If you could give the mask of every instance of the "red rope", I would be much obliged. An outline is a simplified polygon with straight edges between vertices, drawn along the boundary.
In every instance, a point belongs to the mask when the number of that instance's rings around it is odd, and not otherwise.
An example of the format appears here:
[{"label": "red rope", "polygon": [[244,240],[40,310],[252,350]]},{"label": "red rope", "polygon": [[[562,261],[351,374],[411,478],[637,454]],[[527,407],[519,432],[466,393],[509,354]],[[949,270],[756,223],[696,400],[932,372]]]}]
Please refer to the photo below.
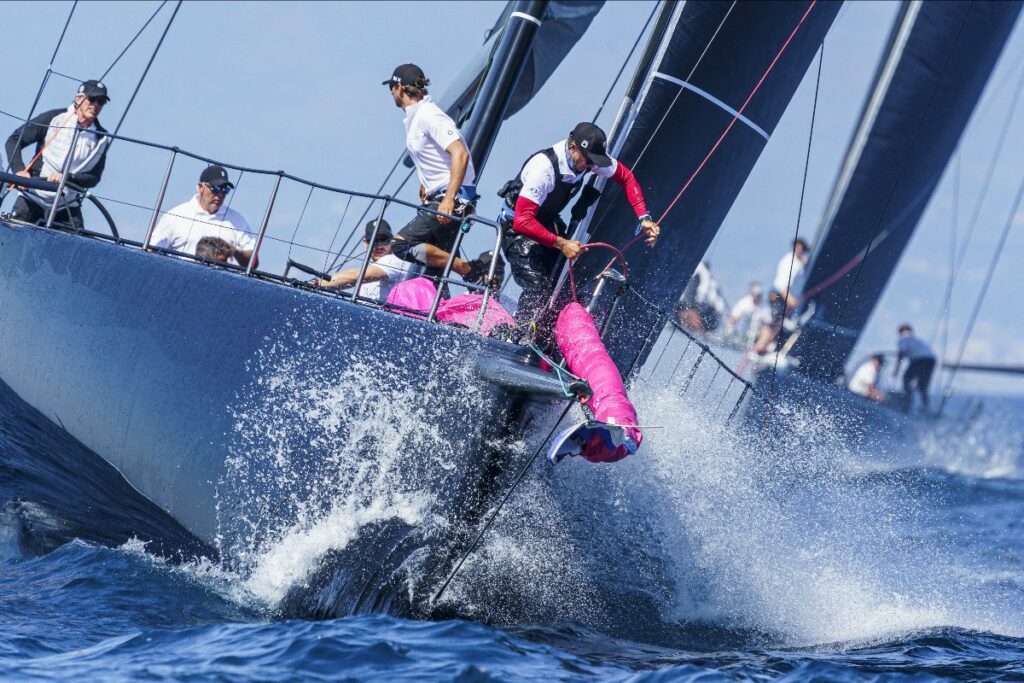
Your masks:
[{"label": "red rope", "polygon": [[[728,125],[700,164],[692,174],[656,222],[662,223],[674,206],[700,173],[717,150],[725,138],[739,119],[799,30],[818,0],[811,0],[807,9],[744,102]],[[645,236],[642,231],[622,247],[623,251]]]},{"label": "red rope", "polygon": [[[594,248],[604,248],[614,252],[614,255],[605,270],[613,263],[618,260],[622,263],[623,275],[628,277],[628,264],[621,250],[612,245],[601,242],[595,242],[581,245],[581,252]],[[575,258],[570,262],[569,269],[569,276],[571,292],[573,301],[577,301],[577,294],[573,270],[575,263]]]}]

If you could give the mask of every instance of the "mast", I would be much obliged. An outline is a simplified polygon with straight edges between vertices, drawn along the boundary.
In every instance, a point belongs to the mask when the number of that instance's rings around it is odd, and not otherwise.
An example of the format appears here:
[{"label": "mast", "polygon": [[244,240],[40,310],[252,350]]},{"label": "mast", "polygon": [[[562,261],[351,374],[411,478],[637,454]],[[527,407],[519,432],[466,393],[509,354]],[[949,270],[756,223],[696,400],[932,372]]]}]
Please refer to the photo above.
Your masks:
[{"label": "mast", "polygon": [[495,51],[491,66],[485,76],[468,122],[463,131],[478,177],[482,172],[519,79],[548,4],[547,0],[520,0],[513,5]]},{"label": "mast", "polygon": [[[798,86],[841,6],[840,2],[797,0],[778,2],[690,0],[666,3],[663,13],[665,27],[640,82],[631,85],[638,105],[624,119],[613,143],[620,160],[631,168],[643,187],[649,211],[657,218],[667,210],[692,175],[693,179],[685,194],[662,222],[662,237],[654,250],[637,243],[627,251],[632,289],[657,308],[641,302],[640,297],[628,295],[620,301],[605,341],[619,368],[639,367],[647,351],[645,340],[660,318],[659,310],[671,310],[723,221]],[[597,204],[588,240],[622,246],[634,238],[637,218],[619,187],[609,187]],[[578,283],[593,277],[609,260],[608,254],[595,251],[580,257],[575,276]],[[722,135],[749,97],[749,103],[726,136]]]},{"label": "mast", "polygon": [[902,6],[842,165],[817,234],[803,296],[814,303],[814,318],[805,326],[790,353],[800,358],[799,371],[822,381],[830,381],[842,374],[846,363],[902,255],[959,141],[1021,9],[1019,2],[923,2],[915,0]]}]

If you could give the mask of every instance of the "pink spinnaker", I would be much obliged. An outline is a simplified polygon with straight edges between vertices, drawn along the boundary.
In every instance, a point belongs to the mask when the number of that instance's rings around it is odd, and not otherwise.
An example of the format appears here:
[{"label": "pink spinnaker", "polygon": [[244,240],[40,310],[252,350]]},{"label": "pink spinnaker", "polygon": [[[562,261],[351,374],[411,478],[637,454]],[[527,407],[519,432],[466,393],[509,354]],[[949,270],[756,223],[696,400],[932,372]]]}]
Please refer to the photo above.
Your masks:
[{"label": "pink spinnaker", "polygon": [[[387,303],[422,312],[426,315],[429,311],[437,292],[435,285],[428,278],[415,278],[395,285],[388,296]],[[472,292],[462,294],[447,300],[443,300],[439,305],[436,316],[439,321],[460,324],[473,329],[483,303],[483,296],[479,293]],[[513,318],[494,297],[489,297],[479,333],[486,336],[495,326],[503,324],[514,326],[515,322]],[[418,317],[408,311],[397,311],[402,314]]]},{"label": "pink spinnaker", "polygon": [[588,381],[593,394],[589,401],[589,406],[597,422],[623,426],[628,442],[617,445],[609,442],[607,436],[595,432],[583,446],[581,456],[592,462],[615,462],[634,452],[644,438],[637,424],[638,420],[635,408],[628,398],[621,376],[606,349],[591,315],[582,305],[574,302],[566,306],[559,315],[555,328],[556,341],[566,361],[569,371]]}]

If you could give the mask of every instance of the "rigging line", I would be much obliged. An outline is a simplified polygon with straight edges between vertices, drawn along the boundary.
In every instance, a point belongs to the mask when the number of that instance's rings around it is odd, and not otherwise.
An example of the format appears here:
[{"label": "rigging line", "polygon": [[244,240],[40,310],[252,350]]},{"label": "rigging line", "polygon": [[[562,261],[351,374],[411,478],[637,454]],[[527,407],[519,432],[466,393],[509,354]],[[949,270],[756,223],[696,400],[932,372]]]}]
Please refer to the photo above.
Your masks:
[{"label": "rigging line", "polygon": [[[795,243],[799,236],[807,182],[809,171],[809,164],[813,143],[813,136],[816,119],[816,111],[820,88],[820,84],[825,46],[824,39],[819,49],[819,56],[809,133],[798,210],[792,248],[795,249]],[[778,362],[782,351],[776,351],[773,362],[772,373],[768,393],[768,408],[765,413],[767,421],[773,400],[776,382]],[[791,254],[785,297],[788,302],[792,281],[794,264],[796,260],[795,250]]]},{"label": "rigging line", "polygon": [[126,53],[146,29],[153,20],[166,4],[168,0],[163,0],[158,7],[121,52],[114,60],[111,64],[103,73],[100,77],[100,81],[104,80],[117,63]]},{"label": "rigging line", "polygon": [[[661,224],[668,214],[717,150],[726,137],[761,87],[793,39],[816,4],[817,0],[812,0],[806,10],[753,89],[721,135],[703,160],[656,222]],[[642,233],[631,241],[630,245],[643,235]]]},{"label": "rigging line", "polygon": [[291,239],[288,244],[289,246],[287,256],[287,260],[291,260],[292,251],[298,231],[307,209],[313,192],[315,188],[311,186],[297,222]]},{"label": "rigging line", "polygon": [[153,63],[182,4],[182,0],[178,0],[170,18],[164,29],[142,74],[114,131],[114,135],[117,135],[143,83],[146,78]]},{"label": "rigging line", "polygon": [[333,237],[327,248],[324,262],[323,271],[325,274],[328,269],[328,261],[334,253],[332,252],[338,234],[346,216],[353,198],[350,194],[347,199],[347,200],[337,227]]},{"label": "rigging line", "polygon": [[[689,72],[685,81],[688,82],[692,79],[697,69],[737,4],[737,0],[733,0],[718,26]],[[678,91],[644,146],[637,158],[632,162],[632,168],[637,166],[667,118],[669,114],[684,90],[681,86]]]},{"label": "rigging line", "polygon": [[[843,318],[846,308],[859,280],[860,275],[872,251],[874,244],[893,198],[905,171],[911,155],[917,143],[926,115],[930,112],[940,85],[946,77],[948,65],[954,51],[950,49],[947,53],[937,80],[934,85],[927,104],[922,111],[909,146],[900,166],[899,170],[868,242],[864,256],[858,264],[852,281],[847,290],[831,332],[833,339]],[[957,45],[973,5],[973,2],[963,14],[957,36],[953,43],[953,48]]]},{"label": "rigging line", "polygon": [[[940,358],[945,359],[947,355],[949,335],[950,313],[950,306],[952,291],[954,284],[957,256],[958,221],[960,198],[960,185],[962,165],[962,152],[958,148],[955,164],[951,229],[949,274],[942,308],[929,342],[930,347],[941,328],[942,334],[942,340]],[[939,377],[946,369],[939,367]]]},{"label": "rigging line", "polygon": [[443,594],[451,582],[461,569],[466,559],[475,549],[486,532],[490,527],[511,495],[525,476],[534,462],[543,451],[545,446],[551,438],[563,420],[575,403],[574,401],[568,401],[566,406],[550,431],[532,456],[522,468],[504,496],[483,526],[470,546],[463,554],[450,574],[431,599],[431,604],[436,603]]},{"label": "rigging line", "polygon": [[[345,252],[363,220],[376,202],[376,200],[371,200],[361,216],[355,223],[353,228],[343,244],[339,249],[339,254]],[[383,192],[386,185],[406,155],[404,149],[374,194],[379,195]],[[340,222],[331,243],[333,245],[336,240],[341,228]],[[332,270],[337,264],[337,259],[336,257],[325,271]]]},{"label": "rigging line", "polygon": [[1021,95],[1024,90],[1024,69],[1022,67],[1015,89],[1011,104],[1001,130],[994,152],[992,160],[987,170],[984,181],[965,233],[964,240],[960,247],[943,302],[943,306],[937,318],[936,326],[943,315],[947,315],[951,306],[952,290],[953,284],[966,257],[967,250],[993,179],[995,170],[999,164],[1011,126],[1020,102]]},{"label": "rigging line", "polygon": [[990,284],[1008,238],[1010,231],[1014,224],[1024,193],[1024,176],[1018,187],[1011,211],[1009,213],[992,258],[984,281],[980,290],[959,348],[955,363],[950,373],[943,395],[947,396],[961,364],[966,347],[981,309]]},{"label": "rigging line", "polygon": [[620,68],[600,105],[592,118],[591,123],[595,123],[609,100],[612,93],[634,53],[646,32],[659,7],[660,2],[655,2],[652,10]]},{"label": "rigging line", "polygon": [[[35,96],[29,114],[26,118],[26,122],[21,128],[15,148],[20,151],[21,144],[25,130],[28,124],[34,115],[36,108],[48,82],[50,76],[53,71],[52,67],[64,39],[78,3],[78,0],[74,0],[66,20],[51,57],[46,71]],[[11,160],[7,159],[6,172],[11,172]],[[0,202],[6,196],[7,192],[0,191]]]}]

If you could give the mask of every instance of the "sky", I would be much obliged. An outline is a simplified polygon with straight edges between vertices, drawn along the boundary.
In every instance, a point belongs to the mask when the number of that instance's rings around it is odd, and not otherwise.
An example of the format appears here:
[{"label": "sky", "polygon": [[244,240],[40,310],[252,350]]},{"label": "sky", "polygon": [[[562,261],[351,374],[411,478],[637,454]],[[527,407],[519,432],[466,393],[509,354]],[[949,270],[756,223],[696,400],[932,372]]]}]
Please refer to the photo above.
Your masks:
[{"label": "sky", "polygon": [[[331,186],[374,192],[403,149],[402,115],[380,83],[398,63],[413,61],[424,67],[438,96],[477,50],[504,6],[503,2],[189,2],[182,6],[120,131],[123,135],[179,147],[207,157],[253,168],[279,170]],[[975,206],[1024,58],[1024,32],[1018,24],[961,143],[958,163],[951,163],[853,356],[894,348],[898,323],[910,321],[926,339],[932,337],[948,278],[954,210],[961,237]],[[522,166],[523,154],[563,138],[575,123],[593,116],[654,5],[650,1],[608,2],[585,35],[534,100],[506,123],[479,181],[481,214],[497,213],[496,189]],[[750,279],[768,282],[795,227],[814,89],[812,66],[706,255],[730,303],[742,296]],[[827,39],[800,234],[813,238],[896,11],[895,2],[847,2]],[[327,245],[343,243],[367,203],[285,182],[273,210],[262,267],[280,273],[286,257],[323,267]],[[72,3],[0,1],[0,25],[15,28],[17,49],[7,52],[0,110],[24,117],[29,111]],[[954,355],[1018,185],[1024,153],[1024,115],[1018,111],[953,294],[948,358]],[[52,69],[80,79],[100,77],[160,3],[150,2],[79,2]],[[1017,297],[1024,280],[1017,269],[1024,258],[1023,212],[1019,213],[965,355],[965,362],[1024,364],[1024,308]],[[143,239],[168,160],[167,153],[118,142],[112,147],[103,181],[98,188],[126,237]],[[116,126],[174,5],[170,2],[106,77],[112,99],[100,119],[109,130]],[[245,173],[231,197],[232,205],[258,226],[274,179]],[[176,163],[164,208],[189,199],[203,163],[182,158]],[[966,391],[1024,392],[1024,380],[961,374],[956,385]],[[77,83],[53,74],[36,111],[69,104]],[[631,71],[629,66],[597,122],[608,130]],[[482,228],[467,240],[470,254],[491,247],[493,238]],[[393,225],[402,225],[411,215],[398,211],[387,214]],[[17,122],[0,114],[0,130],[13,129]],[[415,181],[400,196],[414,200]]]}]

